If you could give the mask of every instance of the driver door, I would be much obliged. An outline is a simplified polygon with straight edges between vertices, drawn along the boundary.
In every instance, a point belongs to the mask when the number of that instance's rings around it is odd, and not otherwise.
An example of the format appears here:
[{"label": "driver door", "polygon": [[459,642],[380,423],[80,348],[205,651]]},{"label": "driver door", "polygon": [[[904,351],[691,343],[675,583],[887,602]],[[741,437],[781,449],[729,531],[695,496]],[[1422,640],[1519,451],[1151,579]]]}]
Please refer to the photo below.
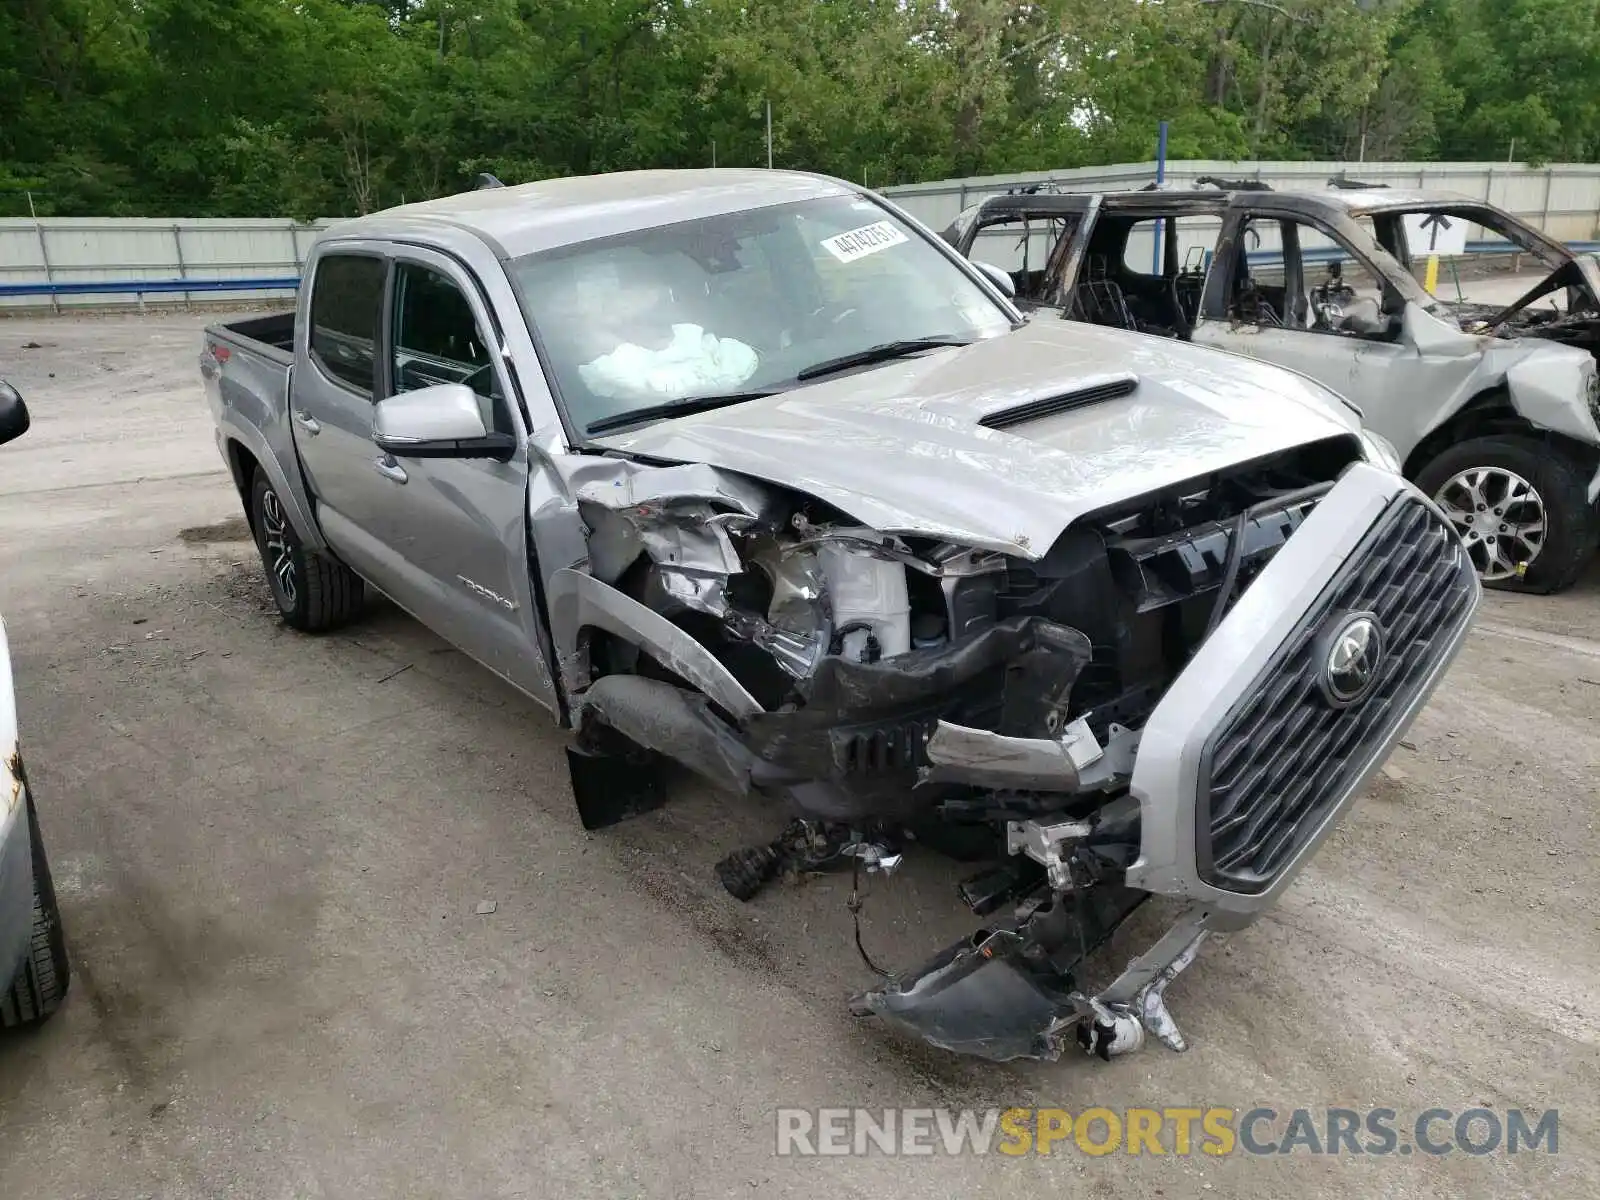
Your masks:
[{"label": "driver door", "polygon": [[516,448],[504,457],[443,457],[384,453],[372,441],[373,404],[361,416],[362,427],[332,448],[341,458],[322,473],[341,479],[339,509],[323,509],[324,529],[331,543],[398,604],[464,652],[537,699],[554,700],[549,671],[543,660],[528,580],[526,431],[512,393],[487,308],[470,273],[444,254],[414,247],[393,245],[374,375],[376,405],[389,397],[446,383],[467,385],[475,393],[486,430],[512,435]]},{"label": "driver door", "polygon": [[[1298,216],[1241,211],[1231,214],[1193,341],[1299,371],[1340,393],[1363,410],[1365,424],[1405,450],[1420,438],[1408,396],[1448,387],[1451,364],[1469,373],[1475,360],[1448,360],[1419,354],[1406,335],[1405,324],[1380,271],[1330,229]],[[1385,328],[1369,328],[1357,314],[1378,316]]]}]

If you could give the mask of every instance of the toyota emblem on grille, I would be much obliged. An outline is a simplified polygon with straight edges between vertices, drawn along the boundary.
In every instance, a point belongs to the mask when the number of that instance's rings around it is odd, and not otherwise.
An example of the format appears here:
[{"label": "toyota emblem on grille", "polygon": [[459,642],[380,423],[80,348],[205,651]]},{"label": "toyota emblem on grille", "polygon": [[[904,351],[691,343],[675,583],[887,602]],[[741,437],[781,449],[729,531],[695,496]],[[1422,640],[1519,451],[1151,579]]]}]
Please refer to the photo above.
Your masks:
[{"label": "toyota emblem on grille", "polygon": [[1327,700],[1336,707],[1348,707],[1365,698],[1376,684],[1384,650],[1382,629],[1373,613],[1349,613],[1336,624],[1322,642],[1320,677],[1321,688]]}]

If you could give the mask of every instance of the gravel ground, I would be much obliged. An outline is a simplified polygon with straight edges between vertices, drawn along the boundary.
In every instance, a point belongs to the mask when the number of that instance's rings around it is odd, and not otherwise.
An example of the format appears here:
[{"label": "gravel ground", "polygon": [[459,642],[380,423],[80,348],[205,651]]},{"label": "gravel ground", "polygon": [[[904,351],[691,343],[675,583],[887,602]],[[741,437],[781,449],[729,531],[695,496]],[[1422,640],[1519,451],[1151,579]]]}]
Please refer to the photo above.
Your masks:
[{"label": "gravel ground", "polygon": [[[775,887],[745,907],[722,895],[710,870],[720,855],[775,828],[777,817],[681,784],[667,808],[601,835],[581,832],[566,788],[561,740],[542,712],[383,602],[340,635],[306,639],[278,624],[214,446],[195,368],[201,316],[0,321],[0,370],[28,395],[36,427],[0,455],[0,603],[11,638],[25,745],[77,971],[65,1009],[38,1034],[0,1039],[0,1197],[641,1196],[1282,1196],[1600,1196],[1600,928],[1594,783],[1600,762],[1600,573],[1559,598],[1490,597],[1462,658],[1378,783],[1271,915],[1206,952],[1169,994],[1192,1050],[998,1068],[942,1055],[850,1018],[843,1001],[870,979],[851,946],[846,878]],[[1559,1155],[1107,1156],[778,1158],[773,1151],[777,1107],[1010,1105],[1396,1108],[1560,1108]],[[877,957],[906,965],[971,926],[954,907],[949,864],[913,853],[903,875],[871,885],[863,936]]]}]

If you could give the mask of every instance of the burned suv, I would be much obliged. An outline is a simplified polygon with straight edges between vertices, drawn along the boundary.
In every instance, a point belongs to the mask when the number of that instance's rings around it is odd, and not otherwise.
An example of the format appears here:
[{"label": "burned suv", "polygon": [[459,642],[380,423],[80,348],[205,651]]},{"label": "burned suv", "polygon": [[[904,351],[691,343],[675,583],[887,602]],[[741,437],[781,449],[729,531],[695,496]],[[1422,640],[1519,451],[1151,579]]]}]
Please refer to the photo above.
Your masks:
[{"label": "burned suv", "polygon": [[[995,196],[964,211],[943,236],[960,251],[1004,266],[1020,303],[1082,321],[1186,340],[1297,370],[1337,390],[1361,407],[1367,426],[1397,447],[1405,473],[1444,510],[1463,537],[1483,581],[1494,587],[1551,592],[1573,582],[1600,541],[1600,392],[1593,355],[1600,346],[1600,270],[1591,256],[1577,255],[1495,206],[1464,197],[1338,181],[1323,191],[1276,191],[1250,181],[1204,180],[1195,188],[1092,194],[1037,192]],[[1414,277],[1426,258],[1470,252],[1513,251],[1548,274],[1513,302],[1499,306],[1436,298]]]},{"label": "burned suv", "polygon": [[[488,189],[350,220],[319,235],[295,313],[210,327],[200,359],[223,456],[237,483],[283,620],[312,632],[358,619],[367,582],[548,709],[572,734],[568,766],[581,821],[597,829],[661,803],[669,759],[707,778],[734,802],[768,801],[777,838],[726,855],[718,873],[744,899],[785,868],[891,868],[913,835],[990,860],[961,890],[982,928],[855,1002],[943,1047],[1000,1059],[1056,1055],[1073,1034],[1106,1057],[1137,1046],[1147,1030],[1179,1046],[1161,991],[1212,930],[1244,926],[1276,900],[1410,722],[1458,649],[1481,593],[1460,539],[1434,505],[1394,472],[1343,401],[1302,375],[1181,344],[1059,321],[1025,322],[992,279],[880,198],[842,181],[777,171],[643,172]],[[1104,991],[1083,972],[1085,958],[1152,894],[1180,901],[1171,932]]]}]

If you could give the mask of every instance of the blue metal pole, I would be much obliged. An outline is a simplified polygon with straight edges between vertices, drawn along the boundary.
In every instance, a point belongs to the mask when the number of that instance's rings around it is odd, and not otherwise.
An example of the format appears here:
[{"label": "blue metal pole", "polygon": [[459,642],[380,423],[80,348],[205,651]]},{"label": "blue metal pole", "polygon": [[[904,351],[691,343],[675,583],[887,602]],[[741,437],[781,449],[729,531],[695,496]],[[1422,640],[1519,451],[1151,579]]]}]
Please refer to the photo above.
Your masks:
[{"label": "blue metal pole", "polygon": [[[1159,124],[1157,157],[1156,162],[1156,181],[1159,185],[1164,181],[1168,142],[1169,122],[1163,119]],[[1152,249],[1152,274],[1159,275],[1161,266],[1160,260],[1162,243],[1164,233],[1163,224],[1159,219],[1156,223],[1154,243]]]}]

